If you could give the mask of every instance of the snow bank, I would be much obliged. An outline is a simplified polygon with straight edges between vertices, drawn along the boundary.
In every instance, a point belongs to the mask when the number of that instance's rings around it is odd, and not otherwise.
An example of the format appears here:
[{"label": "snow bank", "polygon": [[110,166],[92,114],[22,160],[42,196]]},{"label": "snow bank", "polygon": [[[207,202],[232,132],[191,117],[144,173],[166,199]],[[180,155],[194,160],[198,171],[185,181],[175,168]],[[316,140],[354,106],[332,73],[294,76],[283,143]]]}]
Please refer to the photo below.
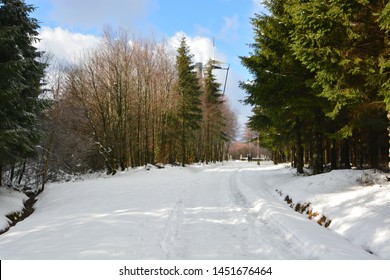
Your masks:
[{"label": "snow bank", "polygon": [[8,188],[2,187],[0,187],[0,232],[4,230],[8,227],[11,222],[6,216],[10,214],[20,212],[22,211],[24,207],[24,203],[28,198],[25,194],[18,192]]},{"label": "snow bank", "polygon": [[371,170],[366,171],[358,170],[336,170],[331,172],[314,176],[298,177],[277,187],[283,194],[283,198],[287,195],[292,199],[293,205],[310,203],[311,210],[325,216],[332,221],[329,227],[329,229],[343,235],[347,240],[384,259],[390,259],[390,186],[384,174]]}]

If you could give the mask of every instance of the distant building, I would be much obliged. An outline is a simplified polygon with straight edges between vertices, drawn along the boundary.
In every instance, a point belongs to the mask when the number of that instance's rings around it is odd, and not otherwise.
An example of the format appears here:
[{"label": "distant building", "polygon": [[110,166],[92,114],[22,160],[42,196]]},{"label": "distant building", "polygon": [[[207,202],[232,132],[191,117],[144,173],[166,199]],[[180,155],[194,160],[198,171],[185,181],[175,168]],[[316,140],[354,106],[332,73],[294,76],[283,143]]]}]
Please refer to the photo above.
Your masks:
[{"label": "distant building", "polygon": [[203,64],[200,62],[199,62],[195,64],[195,70],[197,71],[198,77],[201,81],[203,78]]}]

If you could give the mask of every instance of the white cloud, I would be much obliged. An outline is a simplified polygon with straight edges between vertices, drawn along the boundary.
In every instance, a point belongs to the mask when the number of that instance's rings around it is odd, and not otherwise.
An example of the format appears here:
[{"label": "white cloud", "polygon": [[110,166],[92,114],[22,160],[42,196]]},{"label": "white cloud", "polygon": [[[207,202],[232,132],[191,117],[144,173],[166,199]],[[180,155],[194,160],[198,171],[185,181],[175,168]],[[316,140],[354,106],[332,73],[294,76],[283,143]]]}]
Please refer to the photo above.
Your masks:
[{"label": "white cloud", "polygon": [[[54,28],[45,27],[40,30],[40,35],[41,41],[36,45],[40,49],[49,52],[59,61],[63,61],[67,63],[76,62],[89,50],[99,45],[101,38],[96,36],[74,33],[60,27]],[[191,52],[194,55],[193,60],[194,63],[199,62],[205,63],[214,56],[214,50],[211,38],[199,36],[191,37],[182,32],[179,32],[167,39],[168,46],[172,47],[172,52],[175,56],[178,46],[179,48],[181,36],[185,36]],[[227,97],[231,100],[231,104],[239,116],[239,121],[242,126],[246,121],[246,116],[250,115],[250,108],[237,102],[244,97],[242,91],[238,86],[239,81],[245,79],[232,68],[230,68],[227,81],[226,92]],[[226,75],[226,71],[216,69],[215,74],[220,84],[224,86]],[[215,59],[221,61],[227,61],[227,56],[215,47]]]},{"label": "white cloud", "polygon": [[[205,37],[199,36],[191,37],[187,35],[183,32],[177,32],[174,36],[170,37],[168,41],[169,46],[176,52],[180,45],[180,41],[183,36],[186,38],[186,41],[190,49],[190,52],[193,56],[193,63],[201,62],[204,66],[208,61],[210,59],[214,59],[223,62],[227,61],[227,57],[223,53],[219,52],[217,48],[214,49],[213,45],[212,38]],[[222,70],[216,70],[214,72],[219,83],[221,83],[222,87],[224,86],[226,75],[226,71]],[[227,64],[222,66],[227,67]]]},{"label": "white cloud", "polygon": [[[240,101],[244,98],[243,90],[239,88],[239,82],[245,78],[233,68],[230,68],[228,73],[226,70],[215,70],[215,74],[219,83],[221,83],[222,90],[223,89],[226,77],[226,74],[228,74],[226,89],[226,95],[229,99],[233,109],[238,114],[239,124],[243,127],[247,121],[247,116],[251,115],[251,108],[242,104]],[[199,62],[206,63],[208,59],[213,58],[213,46],[211,38],[198,36],[191,37],[182,32],[178,32],[168,40],[169,45],[175,50],[179,47],[181,36],[185,37],[192,53],[194,55],[193,62]],[[216,60],[228,62],[227,56],[216,48],[215,55]],[[229,66],[225,64],[224,67]]]},{"label": "white cloud", "polygon": [[[210,59],[214,59],[214,50],[212,40],[212,38],[205,37],[199,36],[191,37],[187,35],[183,32],[178,32],[168,40],[169,45],[175,50],[177,50],[180,44],[180,40],[184,35],[190,48],[191,54],[194,54],[193,61],[194,63],[198,62],[202,62],[204,65]],[[215,50],[215,59],[221,61],[226,61],[226,57],[223,53],[219,52],[217,48]]]},{"label": "white cloud", "polygon": [[[87,51],[99,45],[101,38],[96,36],[77,33],[58,27],[54,28],[44,27],[40,30],[40,34],[39,36],[41,40],[36,46],[40,49],[46,51],[54,55],[56,59],[68,62],[76,60]],[[214,57],[214,50],[211,38],[199,36],[191,37],[182,32],[178,32],[168,39],[168,44],[175,53],[180,44],[180,40],[182,36],[186,37],[192,55],[194,55],[193,60],[194,63],[198,62],[207,63],[208,60]],[[227,57],[216,49],[215,52],[215,58],[220,61],[225,61]]]},{"label": "white cloud", "polygon": [[41,40],[37,45],[38,48],[51,54],[55,57],[56,60],[63,61],[68,63],[77,60],[82,54],[98,45],[100,41],[100,38],[92,35],[87,35],[79,33],[74,33],[59,27],[53,29],[49,27],[44,27],[40,30],[40,34],[39,36]]}]

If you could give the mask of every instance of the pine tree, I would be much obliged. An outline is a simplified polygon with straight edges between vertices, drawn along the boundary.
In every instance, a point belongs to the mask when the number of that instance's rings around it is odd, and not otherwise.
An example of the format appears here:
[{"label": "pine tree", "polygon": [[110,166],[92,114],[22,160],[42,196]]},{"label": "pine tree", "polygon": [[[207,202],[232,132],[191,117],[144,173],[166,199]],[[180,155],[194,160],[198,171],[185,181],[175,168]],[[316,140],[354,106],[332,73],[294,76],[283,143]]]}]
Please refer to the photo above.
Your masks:
[{"label": "pine tree", "polygon": [[291,30],[292,40],[292,46],[295,56],[311,71],[316,73],[314,86],[321,91],[321,95],[332,103],[333,108],[328,115],[334,119],[340,119],[345,123],[334,133],[334,137],[343,138],[347,145],[350,138],[360,130],[372,130],[371,124],[363,128],[363,120],[369,118],[384,119],[379,117],[384,111],[386,104],[389,111],[388,90],[386,86],[389,76],[388,71],[389,45],[389,27],[388,23],[389,11],[389,1],[362,1],[358,0],[348,1],[336,0],[332,1],[312,0],[314,1],[287,0],[285,6],[292,18],[295,28]]},{"label": "pine tree", "polygon": [[202,119],[201,100],[201,91],[199,81],[192,59],[189,48],[184,37],[181,37],[180,46],[177,51],[176,62],[176,66],[178,75],[177,90],[179,100],[178,105],[178,115],[180,122],[180,134],[181,156],[181,163],[183,167],[188,161],[189,156],[188,151],[191,140],[194,136],[194,132],[200,129],[200,124]]},{"label": "pine tree", "polygon": [[[380,77],[380,88],[379,93],[384,99],[386,105],[387,113],[387,117],[390,123],[390,2],[388,1],[379,14],[378,22],[381,29],[384,33],[384,40],[383,38],[384,47],[382,51],[379,56],[379,63],[380,71],[379,69]],[[388,128],[389,136],[389,143],[390,141],[390,124]],[[390,159],[387,167],[390,169]],[[390,156],[390,142],[389,144],[389,158]]]},{"label": "pine tree", "polygon": [[217,82],[216,78],[213,72],[214,67],[213,62],[213,60],[209,60],[206,66],[204,84],[206,99],[206,103],[210,105],[207,106],[217,105],[222,103],[222,94],[220,88],[221,84]]},{"label": "pine tree", "polygon": [[37,124],[37,118],[43,107],[43,101],[39,98],[41,82],[44,75],[45,64],[38,61],[42,55],[33,45],[37,40],[39,26],[36,19],[31,18],[29,15],[35,8],[30,5],[26,5],[22,0],[1,0],[0,3],[0,178],[1,176],[1,168],[7,165],[13,165],[18,161],[28,158],[34,155],[35,151],[35,146],[39,139],[39,130]]},{"label": "pine tree", "polygon": [[314,75],[304,68],[301,62],[294,57],[289,34],[293,27],[289,16],[286,12],[283,5],[284,1],[266,1],[271,14],[259,15],[252,19],[252,23],[255,34],[255,43],[250,46],[255,50],[250,56],[241,58],[243,65],[247,67],[255,79],[249,82],[242,82],[241,86],[248,94],[246,102],[254,106],[254,115],[250,120],[249,124],[251,128],[261,132],[260,134],[262,145],[266,144],[275,154],[281,153],[292,146],[294,151],[293,159],[299,173],[303,173],[303,149],[304,141],[309,144],[316,143],[312,159],[312,165],[315,173],[323,172],[322,146],[321,146],[323,133],[321,127],[323,101],[316,96],[314,91],[309,86]]},{"label": "pine tree", "polygon": [[204,81],[204,91],[203,106],[204,110],[203,123],[204,128],[203,128],[205,151],[205,157],[206,163],[210,161],[218,161],[218,148],[227,138],[225,130],[225,120],[222,112],[223,96],[220,89],[221,84],[217,82],[216,78],[213,72],[214,66],[211,59],[206,66]]}]

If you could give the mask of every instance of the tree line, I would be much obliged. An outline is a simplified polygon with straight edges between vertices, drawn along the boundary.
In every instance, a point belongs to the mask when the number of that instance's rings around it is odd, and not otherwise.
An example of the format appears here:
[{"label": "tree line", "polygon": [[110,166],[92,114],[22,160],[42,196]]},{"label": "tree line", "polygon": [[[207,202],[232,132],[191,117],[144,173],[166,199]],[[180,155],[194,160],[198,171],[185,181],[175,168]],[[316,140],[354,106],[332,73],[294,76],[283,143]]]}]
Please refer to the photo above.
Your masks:
[{"label": "tree line", "polygon": [[253,80],[241,82],[241,87],[247,92],[246,103],[253,105],[253,115],[250,119],[249,126],[260,133],[261,145],[268,147],[273,153],[274,161],[291,160],[297,168],[299,173],[303,173],[304,164],[309,164],[315,174],[324,172],[325,168],[334,169],[338,168],[367,167],[388,169],[389,158],[390,78],[390,2],[385,0],[360,1],[324,0],[269,0],[264,2],[269,12],[256,15],[251,21],[255,35],[251,54],[241,58],[243,65],[253,74]]},{"label": "tree line", "polygon": [[63,98],[75,100],[84,112],[93,136],[93,140],[109,173],[115,174],[116,170],[145,165],[149,163],[179,163],[183,166],[188,163],[198,162],[221,161],[226,155],[227,144],[234,139],[235,126],[230,126],[229,122],[234,122],[235,117],[221,91],[213,72],[213,65],[210,61],[204,71],[197,72],[184,36],[174,58],[168,46],[163,43],[147,39],[130,39],[127,33],[122,31],[116,33],[108,30],[104,34],[102,44],[78,65],[71,68],[67,73]]},{"label": "tree line", "polygon": [[2,0],[0,7],[0,62],[1,84],[0,99],[0,174],[2,185],[22,185],[28,180],[41,190],[46,181],[54,177],[91,170],[106,169],[108,174],[114,174],[119,170],[150,164],[186,164],[196,162],[214,162],[226,159],[229,144],[235,137],[237,126],[236,116],[230,108],[228,100],[223,96],[213,71],[214,65],[212,59],[202,69],[196,69],[190,49],[185,38],[181,39],[179,48],[174,52],[165,42],[146,38],[133,38],[126,31],[105,29],[100,45],[85,53],[81,59],[70,65],[56,65],[33,45],[38,39],[38,22],[29,15],[35,8],[19,0]]}]

